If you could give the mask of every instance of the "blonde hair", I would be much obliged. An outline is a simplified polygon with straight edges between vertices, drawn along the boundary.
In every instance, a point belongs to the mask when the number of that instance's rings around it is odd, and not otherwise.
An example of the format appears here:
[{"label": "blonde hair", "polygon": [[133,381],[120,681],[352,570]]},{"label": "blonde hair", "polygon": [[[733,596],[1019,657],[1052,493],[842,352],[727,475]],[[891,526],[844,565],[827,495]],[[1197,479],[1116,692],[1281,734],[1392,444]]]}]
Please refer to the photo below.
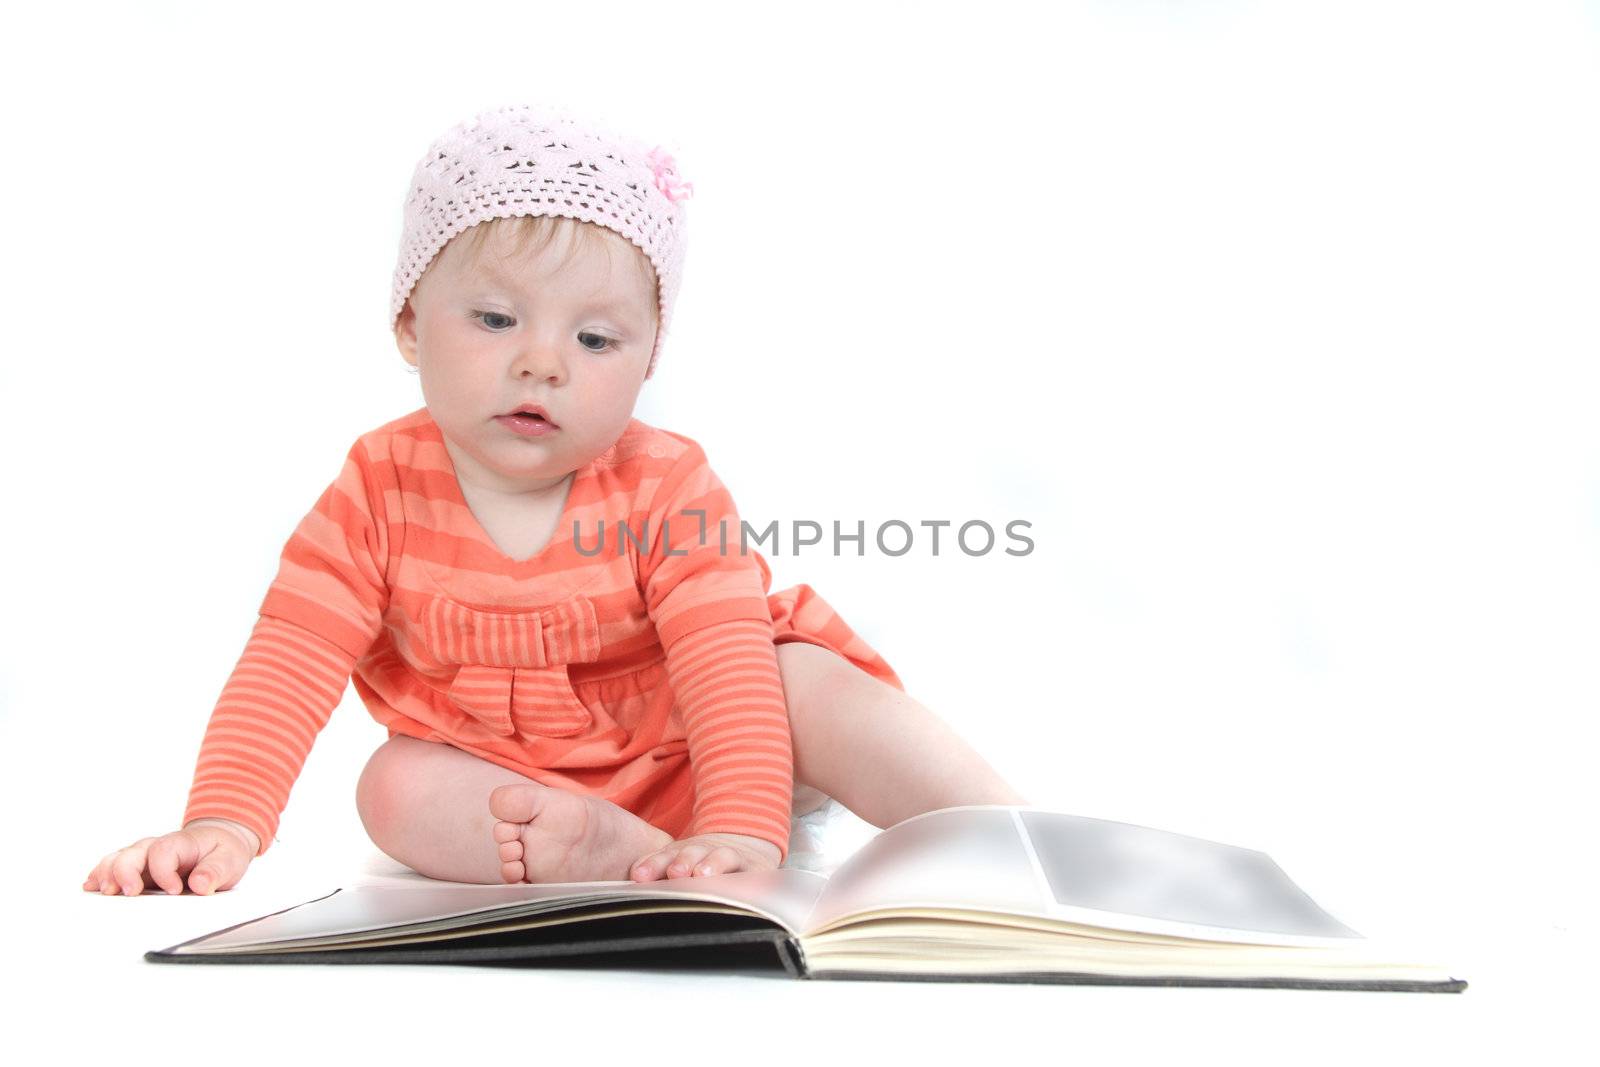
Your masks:
[{"label": "blonde hair", "polygon": [[[620,242],[631,251],[630,261],[653,295],[659,293],[657,275],[647,256],[621,234],[594,223],[565,216],[520,215],[494,218],[474,225],[451,240],[463,242],[465,252],[475,258],[480,254],[492,235],[505,235],[509,248],[506,258],[518,257],[531,252],[545,252],[560,238],[564,238],[566,250],[560,264],[564,267],[581,248],[604,247],[608,252]],[[658,300],[651,300],[652,315],[659,321]]]}]

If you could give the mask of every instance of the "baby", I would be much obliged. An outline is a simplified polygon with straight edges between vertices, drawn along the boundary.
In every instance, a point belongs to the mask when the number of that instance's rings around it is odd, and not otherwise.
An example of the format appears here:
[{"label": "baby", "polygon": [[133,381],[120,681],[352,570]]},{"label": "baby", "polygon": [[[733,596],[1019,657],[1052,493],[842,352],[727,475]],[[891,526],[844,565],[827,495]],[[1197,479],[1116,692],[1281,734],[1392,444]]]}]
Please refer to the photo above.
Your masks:
[{"label": "baby", "polygon": [[91,870],[83,889],[106,894],[229,890],[268,846],[311,745],[350,682],[388,736],[361,773],[355,796],[363,825],[380,850],[427,877],[473,883],[650,880],[777,868],[788,856],[792,820],[834,799],[879,828],[943,806],[1028,803],[931,712],[907,696],[892,669],[806,584],[771,593],[767,561],[742,545],[735,504],[695,441],[631,417],[642,383],[653,374],[682,273],[687,194],[670,156],[563,115],[511,106],[484,113],[442,135],[417,165],[407,197],[390,317],[401,356],[419,376],[425,407],[360,436],[337,476],[289,538],[249,639],[204,733],[182,829],[111,852]]}]

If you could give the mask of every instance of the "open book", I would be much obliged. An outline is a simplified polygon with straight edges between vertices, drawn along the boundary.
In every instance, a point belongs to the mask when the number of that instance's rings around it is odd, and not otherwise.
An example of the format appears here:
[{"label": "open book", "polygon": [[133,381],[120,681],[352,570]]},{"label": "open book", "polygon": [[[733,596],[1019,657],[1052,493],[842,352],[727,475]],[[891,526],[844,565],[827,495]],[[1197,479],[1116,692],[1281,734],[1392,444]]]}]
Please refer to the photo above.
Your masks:
[{"label": "open book", "polygon": [[356,886],[144,956],[150,962],[524,963],[675,958],[749,960],[757,952],[801,978],[1286,987],[1458,992],[1467,986],[1444,969],[1380,951],[1321,909],[1264,853],[1149,828],[1019,806],[981,805],[942,809],[910,818],[880,832],[828,875],[797,868],[662,880],[490,885],[443,882]]}]

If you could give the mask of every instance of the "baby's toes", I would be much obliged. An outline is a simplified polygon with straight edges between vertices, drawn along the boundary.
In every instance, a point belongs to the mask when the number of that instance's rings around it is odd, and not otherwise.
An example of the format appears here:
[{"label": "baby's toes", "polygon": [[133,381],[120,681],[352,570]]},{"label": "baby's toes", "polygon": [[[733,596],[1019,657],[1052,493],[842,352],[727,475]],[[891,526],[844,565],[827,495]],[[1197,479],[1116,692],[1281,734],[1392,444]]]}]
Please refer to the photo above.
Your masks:
[{"label": "baby's toes", "polygon": [[[524,847],[520,837],[514,839],[500,842],[498,848],[502,871],[502,881],[509,883],[519,883],[525,880],[526,871],[523,861]],[[498,832],[499,826],[512,826],[516,824],[500,823],[496,828]]]},{"label": "baby's toes", "polygon": [[550,789],[538,783],[528,782],[502,785],[491,791],[488,801],[489,812],[497,819],[509,822],[522,823],[533,821],[541,810]]},{"label": "baby's toes", "polygon": [[503,844],[513,842],[520,844],[521,834],[525,824],[513,822],[499,821],[494,824],[492,831],[495,842]]}]

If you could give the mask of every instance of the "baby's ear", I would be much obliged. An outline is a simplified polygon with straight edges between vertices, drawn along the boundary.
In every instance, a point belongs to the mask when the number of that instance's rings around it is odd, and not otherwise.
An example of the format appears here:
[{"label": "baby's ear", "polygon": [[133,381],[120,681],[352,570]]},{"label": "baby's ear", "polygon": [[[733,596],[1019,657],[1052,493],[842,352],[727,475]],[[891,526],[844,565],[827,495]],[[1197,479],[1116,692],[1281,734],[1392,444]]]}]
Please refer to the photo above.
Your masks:
[{"label": "baby's ear", "polygon": [[393,327],[398,350],[409,365],[416,366],[416,349],[417,349],[414,312],[410,300],[407,298]]}]

